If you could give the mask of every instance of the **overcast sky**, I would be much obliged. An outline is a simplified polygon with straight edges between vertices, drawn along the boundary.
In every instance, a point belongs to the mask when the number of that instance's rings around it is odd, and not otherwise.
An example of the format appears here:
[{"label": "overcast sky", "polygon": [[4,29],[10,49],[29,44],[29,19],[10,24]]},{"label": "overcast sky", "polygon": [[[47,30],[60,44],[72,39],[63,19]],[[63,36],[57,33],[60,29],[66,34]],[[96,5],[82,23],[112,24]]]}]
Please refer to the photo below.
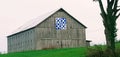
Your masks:
[{"label": "overcast sky", "polygon": [[[100,13],[99,6],[97,2],[93,2],[92,0],[62,0],[64,1],[60,0],[0,0],[0,51],[4,52],[5,51],[7,50],[7,43],[6,36],[21,26],[28,21],[32,19],[36,18],[41,15],[54,10],[58,8],[63,8],[74,17],[77,19],[86,26],[89,27],[86,30],[86,37],[88,40],[92,40],[92,43],[90,44],[105,44],[104,29],[102,22],[102,19],[99,13]],[[117,28],[120,29],[120,17],[117,21]],[[118,31],[118,40],[120,37],[120,31]],[[105,2],[104,3],[105,5]]]}]

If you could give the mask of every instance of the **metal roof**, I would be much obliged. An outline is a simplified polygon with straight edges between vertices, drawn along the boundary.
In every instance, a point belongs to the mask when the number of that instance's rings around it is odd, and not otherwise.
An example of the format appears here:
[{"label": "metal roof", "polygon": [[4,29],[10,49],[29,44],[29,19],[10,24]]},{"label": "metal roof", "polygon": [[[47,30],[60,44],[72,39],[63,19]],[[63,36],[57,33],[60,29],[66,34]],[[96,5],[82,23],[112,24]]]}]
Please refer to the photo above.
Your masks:
[{"label": "metal roof", "polygon": [[[67,13],[63,8],[59,8],[59,9],[54,10],[45,14],[38,17],[27,22],[27,23],[20,27],[16,30],[12,32],[9,36],[16,34],[23,31],[27,30],[36,26],[46,19],[53,14],[58,11],[62,9],[63,10]],[[78,22],[86,28],[86,26],[85,26],[77,20]],[[71,15],[70,14],[70,16],[71,16]],[[74,18],[74,17],[73,16],[73,18]]]}]

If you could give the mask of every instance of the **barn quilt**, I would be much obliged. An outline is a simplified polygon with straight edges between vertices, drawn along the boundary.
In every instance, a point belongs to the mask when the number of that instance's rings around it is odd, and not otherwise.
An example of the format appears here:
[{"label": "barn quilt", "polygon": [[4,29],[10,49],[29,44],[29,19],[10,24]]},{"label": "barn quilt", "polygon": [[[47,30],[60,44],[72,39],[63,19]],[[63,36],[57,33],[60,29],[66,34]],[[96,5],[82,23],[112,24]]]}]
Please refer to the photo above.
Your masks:
[{"label": "barn quilt", "polygon": [[67,26],[66,22],[67,24],[66,18],[56,18],[56,30],[65,30],[66,28],[66,24]]}]

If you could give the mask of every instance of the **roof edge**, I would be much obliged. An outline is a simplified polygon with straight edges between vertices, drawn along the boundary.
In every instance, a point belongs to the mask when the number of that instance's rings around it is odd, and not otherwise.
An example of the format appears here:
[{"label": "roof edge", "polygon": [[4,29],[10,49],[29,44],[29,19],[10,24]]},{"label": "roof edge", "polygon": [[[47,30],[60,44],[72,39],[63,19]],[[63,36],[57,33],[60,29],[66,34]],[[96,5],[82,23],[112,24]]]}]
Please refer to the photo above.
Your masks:
[{"label": "roof edge", "polygon": [[62,10],[70,16],[80,24],[84,27],[86,28],[88,28],[84,25],[74,17],[67,12],[67,11],[62,8],[60,8],[56,9],[53,13],[52,12],[49,16],[45,17],[46,18],[39,23],[33,27],[26,29],[22,31],[17,32],[9,35],[6,37],[9,37],[16,34],[23,32],[32,28],[36,27],[37,26],[49,17],[54,14],[60,10]]},{"label": "roof edge", "polygon": [[58,9],[61,10],[63,10],[64,11],[74,19],[80,24],[86,28],[88,28],[84,25],[73,16],[67,12],[67,11],[62,8]]}]

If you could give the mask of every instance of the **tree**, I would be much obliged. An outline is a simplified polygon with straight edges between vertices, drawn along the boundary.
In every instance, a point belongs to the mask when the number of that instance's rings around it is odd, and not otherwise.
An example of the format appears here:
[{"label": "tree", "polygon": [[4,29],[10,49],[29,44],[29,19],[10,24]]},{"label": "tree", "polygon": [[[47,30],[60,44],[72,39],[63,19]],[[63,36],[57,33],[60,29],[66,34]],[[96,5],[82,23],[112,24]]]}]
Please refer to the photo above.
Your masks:
[{"label": "tree", "polygon": [[119,13],[120,9],[118,5],[118,1],[120,0],[106,0],[107,2],[107,7],[105,11],[104,5],[102,1],[103,0],[92,0],[94,1],[98,1],[99,3],[99,5],[101,12],[100,14],[103,20],[103,24],[105,28],[104,33],[105,33],[106,41],[107,49],[113,53],[114,57],[115,57],[115,40],[117,35],[116,31],[117,33],[116,25],[116,21],[120,15],[120,11]]}]

